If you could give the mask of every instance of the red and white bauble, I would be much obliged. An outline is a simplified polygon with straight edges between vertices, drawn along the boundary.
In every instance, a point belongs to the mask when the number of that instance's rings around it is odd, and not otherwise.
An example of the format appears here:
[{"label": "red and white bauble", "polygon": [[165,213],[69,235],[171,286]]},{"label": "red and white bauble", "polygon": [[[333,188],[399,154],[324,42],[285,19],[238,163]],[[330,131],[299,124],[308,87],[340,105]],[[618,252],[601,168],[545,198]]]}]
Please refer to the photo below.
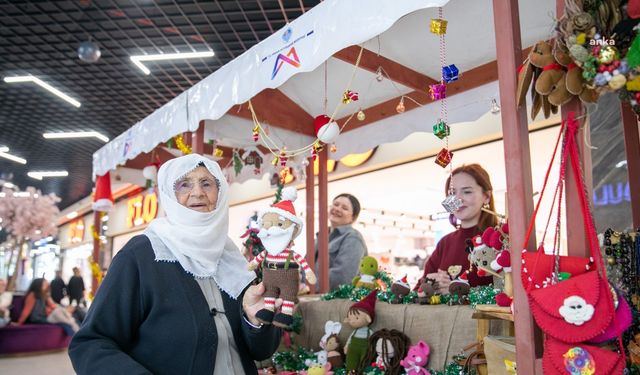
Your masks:
[{"label": "red and white bauble", "polygon": [[314,120],[314,128],[317,138],[322,142],[327,144],[332,143],[339,134],[340,130],[339,126],[335,121],[331,121],[331,118],[325,115],[318,115]]}]

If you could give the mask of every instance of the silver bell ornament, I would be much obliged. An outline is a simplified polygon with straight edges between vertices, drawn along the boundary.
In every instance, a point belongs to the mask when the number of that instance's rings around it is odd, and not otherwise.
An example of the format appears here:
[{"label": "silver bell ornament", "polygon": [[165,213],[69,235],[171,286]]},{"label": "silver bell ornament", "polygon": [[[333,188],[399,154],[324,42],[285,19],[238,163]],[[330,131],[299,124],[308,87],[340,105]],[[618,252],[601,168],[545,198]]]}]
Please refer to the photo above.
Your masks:
[{"label": "silver bell ornament", "polygon": [[94,63],[98,61],[101,56],[101,52],[99,46],[95,42],[91,41],[82,42],[78,48],[78,55],[79,59],[85,62],[90,63]]}]

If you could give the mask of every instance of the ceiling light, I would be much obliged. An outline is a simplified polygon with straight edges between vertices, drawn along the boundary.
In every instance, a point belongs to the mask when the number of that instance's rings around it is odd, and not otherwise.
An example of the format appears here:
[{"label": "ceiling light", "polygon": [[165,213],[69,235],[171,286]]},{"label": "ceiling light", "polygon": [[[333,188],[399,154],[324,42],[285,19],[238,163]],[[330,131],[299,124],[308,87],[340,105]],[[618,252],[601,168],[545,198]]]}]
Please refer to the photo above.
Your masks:
[{"label": "ceiling light", "polygon": [[6,147],[4,148],[0,148],[0,157],[8,159],[21,164],[25,164],[27,163],[26,159],[21,158],[8,153],[9,152],[3,151],[2,150],[2,149],[6,149]]},{"label": "ceiling light", "polygon": [[627,160],[623,160],[619,162],[614,166],[617,168],[621,168],[627,165]]},{"label": "ceiling light", "polygon": [[9,148],[5,146],[0,146],[0,152],[8,152],[9,150]]},{"label": "ceiling light", "polygon": [[106,143],[109,141],[109,138],[98,132],[94,131],[84,131],[82,132],[70,132],[48,133],[43,133],[43,137],[47,139],[54,139],[75,138],[81,138],[94,137]]},{"label": "ceiling light", "polygon": [[59,90],[48,84],[38,78],[31,75],[26,76],[4,77],[4,81],[8,83],[19,83],[32,82],[36,84],[50,92],[74,106],[79,108],[82,104],[78,101],[65,94]]},{"label": "ceiling light", "polygon": [[45,177],[64,177],[68,176],[68,172],[66,171],[32,171],[27,173],[28,176],[35,179],[42,180],[44,176]]},{"label": "ceiling light", "polygon": [[131,61],[140,69],[143,71],[145,75],[149,75],[150,71],[147,67],[142,64],[142,62],[147,61],[160,61],[164,60],[185,59],[201,58],[206,57],[210,57],[214,56],[214,51],[205,51],[203,52],[177,53],[169,54],[143,55],[130,56]]}]

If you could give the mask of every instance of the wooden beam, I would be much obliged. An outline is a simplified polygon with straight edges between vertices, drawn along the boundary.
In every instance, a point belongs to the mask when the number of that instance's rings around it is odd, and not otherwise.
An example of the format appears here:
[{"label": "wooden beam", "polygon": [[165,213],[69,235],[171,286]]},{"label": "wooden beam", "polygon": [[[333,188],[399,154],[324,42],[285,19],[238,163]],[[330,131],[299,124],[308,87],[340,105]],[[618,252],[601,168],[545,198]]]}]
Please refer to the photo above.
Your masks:
[{"label": "wooden beam", "polygon": [[640,176],[640,128],[637,116],[627,102],[622,102],[622,114],[625,149],[627,164],[628,180],[631,198],[631,205],[633,225],[634,228],[640,228],[640,178],[637,176]]},{"label": "wooden beam", "polygon": [[[298,133],[315,137],[313,126],[313,117],[309,114],[296,103],[278,89],[265,89],[251,99],[252,104],[258,118],[261,123],[289,130]],[[226,114],[250,120],[253,120],[248,107],[248,102],[243,104],[234,106]]]},{"label": "wooden beam", "polygon": [[192,145],[191,145],[194,153],[199,154],[203,154],[204,150],[204,128],[205,124],[204,121],[200,121],[198,129],[194,132],[192,134]]},{"label": "wooden beam", "polygon": [[[364,48],[358,67],[373,73],[376,73],[379,67],[382,67],[384,71],[392,81],[399,83],[415,90],[426,90],[428,86],[439,82],[432,78],[385,57],[377,54]],[[334,54],[333,57],[348,63],[355,65],[360,51],[360,46],[350,46]]]},{"label": "wooden beam", "polygon": [[[309,163],[306,167],[306,187],[305,191],[306,195],[306,209],[305,213],[306,225],[306,259],[309,266],[314,272],[318,272],[315,260],[315,230],[314,226],[315,218],[315,177],[313,171],[313,161],[308,159]],[[309,286],[312,291],[316,290],[315,286]]]},{"label": "wooden beam", "polygon": [[[498,80],[498,66],[497,61],[492,61],[462,73],[460,79],[447,85],[447,96],[450,97],[472,89]],[[344,131],[350,131],[397,114],[396,108],[402,97],[399,96],[362,110],[366,113],[365,121],[357,121],[352,119]],[[413,91],[403,96],[410,97],[419,103],[419,105],[410,100],[404,100],[405,112],[418,108],[419,106],[428,104],[432,102],[425,85],[422,89]],[[348,115],[336,121],[342,126],[349,117]],[[531,47],[521,50],[522,55],[528,55]],[[489,102],[487,102],[487,109],[489,106]]]},{"label": "wooden beam", "polygon": [[319,161],[319,174],[318,178],[319,192],[319,232],[318,236],[319,270],[319,274],[318,279],[320,283],[319,293],[327,293],[330,289],[330,285],[328,243],[329,230],[328,225],[328,174],[327,169],[328,151],[328,147],[324,147],[324,149],[318,153]]},{"label": "wooden beam", "polygon": [[[524,243],[525,231],[533,211],[533,196],[529,138],[526,108],[518,108],[516,100],[517,70],[522,61],[522,55],[518,0],[493,0],[493,9],[496,40],[497,65],[500,94],[502,128],[503,132],[507,188],[507,201],[510,233],[509,240],[511,247],[511,262],[513,269],[513,280],[516,353],[519,373],[534,375],[542,374],[536,363],[541,346],[540,336],[536,334],[535,324],[528,305],[528,301],[521,279],[521,249]],[[528,251],[535,251],[535,236],[525,244]]]}]

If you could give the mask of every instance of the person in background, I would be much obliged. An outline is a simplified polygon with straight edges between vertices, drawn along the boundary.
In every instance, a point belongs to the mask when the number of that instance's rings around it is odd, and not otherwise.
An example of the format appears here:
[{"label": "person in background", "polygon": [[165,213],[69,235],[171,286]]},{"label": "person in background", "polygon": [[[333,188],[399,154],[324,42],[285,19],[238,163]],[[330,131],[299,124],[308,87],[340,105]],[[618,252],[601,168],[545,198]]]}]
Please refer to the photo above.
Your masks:
[{"label": "person in background", "polygon": [[67,287],[65,283],[62,278],[62,273],[59,269],[55,273],[55,278],[51,281],[50,285],[51,297],[55,303],[60,304],[65,295],[67,295]]},{"label": "person in background", "polygon": [[[483,207],[495,212],[492,186],[488,173],[478,164],[462,165],[454,170],[445,185],[445,195],[449,194],[450,187],[454,195],[462,200],[462,206],[450,216],[452,224],[458,229],[442,238],[425,264],[422,278],[418,282],[413,290],[417,290],[425,278],[436,280],[441,293],[447,294],[452,276],[448,272],[449,266],[460,266],[463,272],[471,267],[466,250],[466,241],[481,233],[488,227],[497,226],[497,218],[492,214],[482,211]],[[470,286],[487,285],[492,283],[492,277],[481,277],[474,272],[470,272],[468,278]]]},{"label": "person in background", "polygon": [[61,326],[70,337],[79,330],[78,324],[72,316],[75,309],[72,305],[64,308],[54,302],[49,294],[49,282],[43,278],[37,278],[32,281],[25,298],[23,309],[17,323],[19,326],[25,323],[40,324],[57,324]]},{"label": "person in background", "polygon": [[12,303],[13,296],[12,292],[6,291],[7,283],[5,279],[0,279],[0,328],[5,326],[10,323],[10,310]]},{"label": "person in background", "polygon": [[255,361],[269,358],[278,347],[283,332],[272,325],[261,325],[254,314],[264,306],[264,284],[253,285],[257,274],[247,270],[248,263],[228,235],[228,185],[219,164],[195,153],[166,161],[158,171],[158,195],[167,217],[155,218],[142,234],[132,238],[114,258],[79,331],[70,343],[69,354],[76,374],[193,374],[216,375],[257,373]]},{"label": "person in background", "polygon": [[84,281],[81,275],[80,269],[77,267],[73,267],[73,275],[70,279],[67,286],[67,290],[69,297],[69,303],[72,305],[75,300],[78,307],[81,303],[85,305],[84,297],[85,289]]},{"label": "person in background", "polygon": [[[344,193],[335,197],[329,209],[329,215],[330,229],[328,250],[329,252],[329,269],[330,287],[332,291],[342,284],[350,284],[359,271],[359,266],[361,258],[368,255],[367,247],[363,237],[359,231],[353,228],[352,224],[356,221],[361,209],[360,203],[356,197],[350,194]],[[317,262],[318,256],[318,244],[316,243],[315,249]],[[318,270],[317,275],[323,274]]]}]

